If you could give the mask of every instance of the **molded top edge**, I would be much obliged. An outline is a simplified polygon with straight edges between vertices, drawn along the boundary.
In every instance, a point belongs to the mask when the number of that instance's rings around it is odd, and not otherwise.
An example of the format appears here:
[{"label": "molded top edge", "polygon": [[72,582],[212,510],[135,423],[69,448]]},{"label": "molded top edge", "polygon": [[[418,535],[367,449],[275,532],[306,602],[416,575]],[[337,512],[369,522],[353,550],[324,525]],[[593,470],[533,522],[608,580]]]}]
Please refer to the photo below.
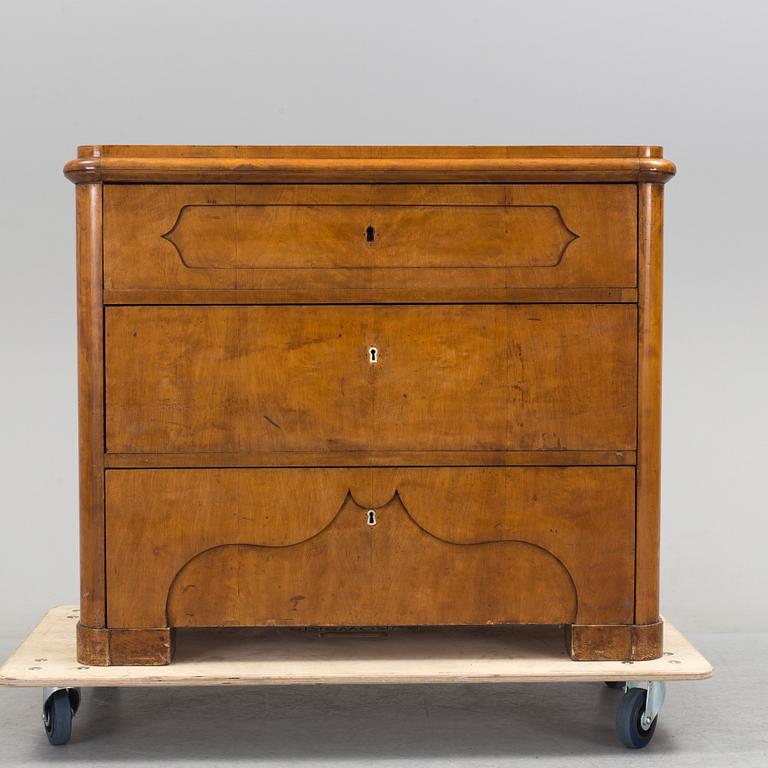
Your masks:
[{"label": "molded top edge", "polygon": [[87,145],[79,148],[78,158],[65,165],[64,174],[75,183],[340,183],[508,183],[523,182],[664,183],[676,173],[674,164],[663,158],[661,146],[452,147],[286,146],[199,146]]}]

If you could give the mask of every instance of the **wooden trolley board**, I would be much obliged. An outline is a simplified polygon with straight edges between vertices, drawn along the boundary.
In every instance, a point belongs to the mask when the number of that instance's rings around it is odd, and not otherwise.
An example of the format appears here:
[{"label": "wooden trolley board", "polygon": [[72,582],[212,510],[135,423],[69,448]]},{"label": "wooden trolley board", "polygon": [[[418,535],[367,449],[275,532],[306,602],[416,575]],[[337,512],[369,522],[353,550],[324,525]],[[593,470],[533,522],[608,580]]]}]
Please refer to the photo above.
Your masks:
[{"label": "wooden trolley board", "polygon": [[84,666],[75,659],[75,628],[79,610],[72,605],[52,608],[0,670],[0,684],[12,686],[184,686],[219,685],[493,683],[564,681],[696,680],[712,676],[712,665],[666,620],[664,627],[664,655],[658,660],[627,663],[614,661],[582,662],[570,660],[557,627],[524,627],[375,632],[367,634],[289,630],[188,630],[181,637],[174,660],[169,666]]},{"label": "wooden trolley board", "polygon": [[663,655],[656,660],[628,662],[614,661],[571,661],[557,626],[526,625],[496,627],[331,631],[296,629],[187,629],[180,633],[174,661],[168,666],[89,666],[76,661],[76,627],[80,610],[75,606],[52,608],[0,669],[0,685],[43,688],[43,724],[51,745],[66,745],[72,734],[72,720],[80,704],[80,687],[239,686],[250,685],[494,683],[603,681],[613,687],[624,686],[616,717],[617,736],[627,748],[644,748],[651,740],[664,699],[666,681],[703,679],[712,675],[712,666],[671,623],[664,621]]}]

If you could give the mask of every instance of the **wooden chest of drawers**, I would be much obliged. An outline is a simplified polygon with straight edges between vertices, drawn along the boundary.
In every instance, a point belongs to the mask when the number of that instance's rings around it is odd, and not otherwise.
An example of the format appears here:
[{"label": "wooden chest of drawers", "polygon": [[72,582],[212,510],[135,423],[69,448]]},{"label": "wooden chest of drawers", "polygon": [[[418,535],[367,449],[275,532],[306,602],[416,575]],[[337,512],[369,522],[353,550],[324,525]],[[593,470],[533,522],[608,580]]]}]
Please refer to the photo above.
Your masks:
[{"label": "wooden chest of drawers", "polygon": [[662,652],[658,604],[662,189],[675,170],[656,147],[442,148],[85,146],[64,171],[77,185],[81,526],[81,620],[78,630],[78,658],[85,664],[157,664],[171,661],[174,628],[232,626],[388,626],[544,623],[565,625],[568,650],[574,659],[646,659]]}]

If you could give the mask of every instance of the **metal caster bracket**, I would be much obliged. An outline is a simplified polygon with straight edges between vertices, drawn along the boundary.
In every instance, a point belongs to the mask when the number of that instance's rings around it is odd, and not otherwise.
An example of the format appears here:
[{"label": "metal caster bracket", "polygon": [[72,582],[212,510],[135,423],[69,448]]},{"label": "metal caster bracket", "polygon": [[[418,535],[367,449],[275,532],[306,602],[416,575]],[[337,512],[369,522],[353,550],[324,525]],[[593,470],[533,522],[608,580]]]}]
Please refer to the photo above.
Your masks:
[{"label": "metal caster bracket", "polygon": [[65,690],[68,692],[73,718],[79,708],[81,697],[81,693],[79,688],[53,687],[43,687],[43,718],[45,719],[46,716],[45,711],[51,697],[59,690]]},{"label": "metal caster bracket", "polygon": [[647,695],[645,708],[641,717],[641,724],[644,729],[648,730],[660,712],[664,702],[666,694],[666,681],[628,681],[624,688],[625,692],[633,688],[640,688],[647,691]]}]

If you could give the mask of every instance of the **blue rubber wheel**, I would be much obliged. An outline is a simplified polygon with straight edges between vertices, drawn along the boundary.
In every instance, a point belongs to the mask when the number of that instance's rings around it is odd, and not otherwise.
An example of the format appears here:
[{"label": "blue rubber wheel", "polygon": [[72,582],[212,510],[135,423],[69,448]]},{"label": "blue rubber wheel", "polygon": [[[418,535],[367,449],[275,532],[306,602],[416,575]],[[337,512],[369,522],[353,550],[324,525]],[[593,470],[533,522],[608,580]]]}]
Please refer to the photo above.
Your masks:
[{"label": "blue rubber wheel", "polygon": [[657,722],[655,717],[647,729],[643,727],[641,720],[645,708],[647,697],[647,690],[640,688],[631,688],[623,695],[618,708],[616,723],[616,731],[619,739],[627,748],[638,749],[646,747],[653,737]]},{"label": "blue rubber wheel", "polygon": [[78,710],[80,706],[81,700],[81,693],[79,688],[66,688],[69,696],[71,709],[72,709],[72,716],[74,717]]},{"label": "blue rubber wheel", "polygon": [[53,745],[58,746],[66,744],[71,739],[73,710],[69,692],[65,689],[59,689],[52,694],[45,703],[43,717],[45,731],[49,741]]}]

